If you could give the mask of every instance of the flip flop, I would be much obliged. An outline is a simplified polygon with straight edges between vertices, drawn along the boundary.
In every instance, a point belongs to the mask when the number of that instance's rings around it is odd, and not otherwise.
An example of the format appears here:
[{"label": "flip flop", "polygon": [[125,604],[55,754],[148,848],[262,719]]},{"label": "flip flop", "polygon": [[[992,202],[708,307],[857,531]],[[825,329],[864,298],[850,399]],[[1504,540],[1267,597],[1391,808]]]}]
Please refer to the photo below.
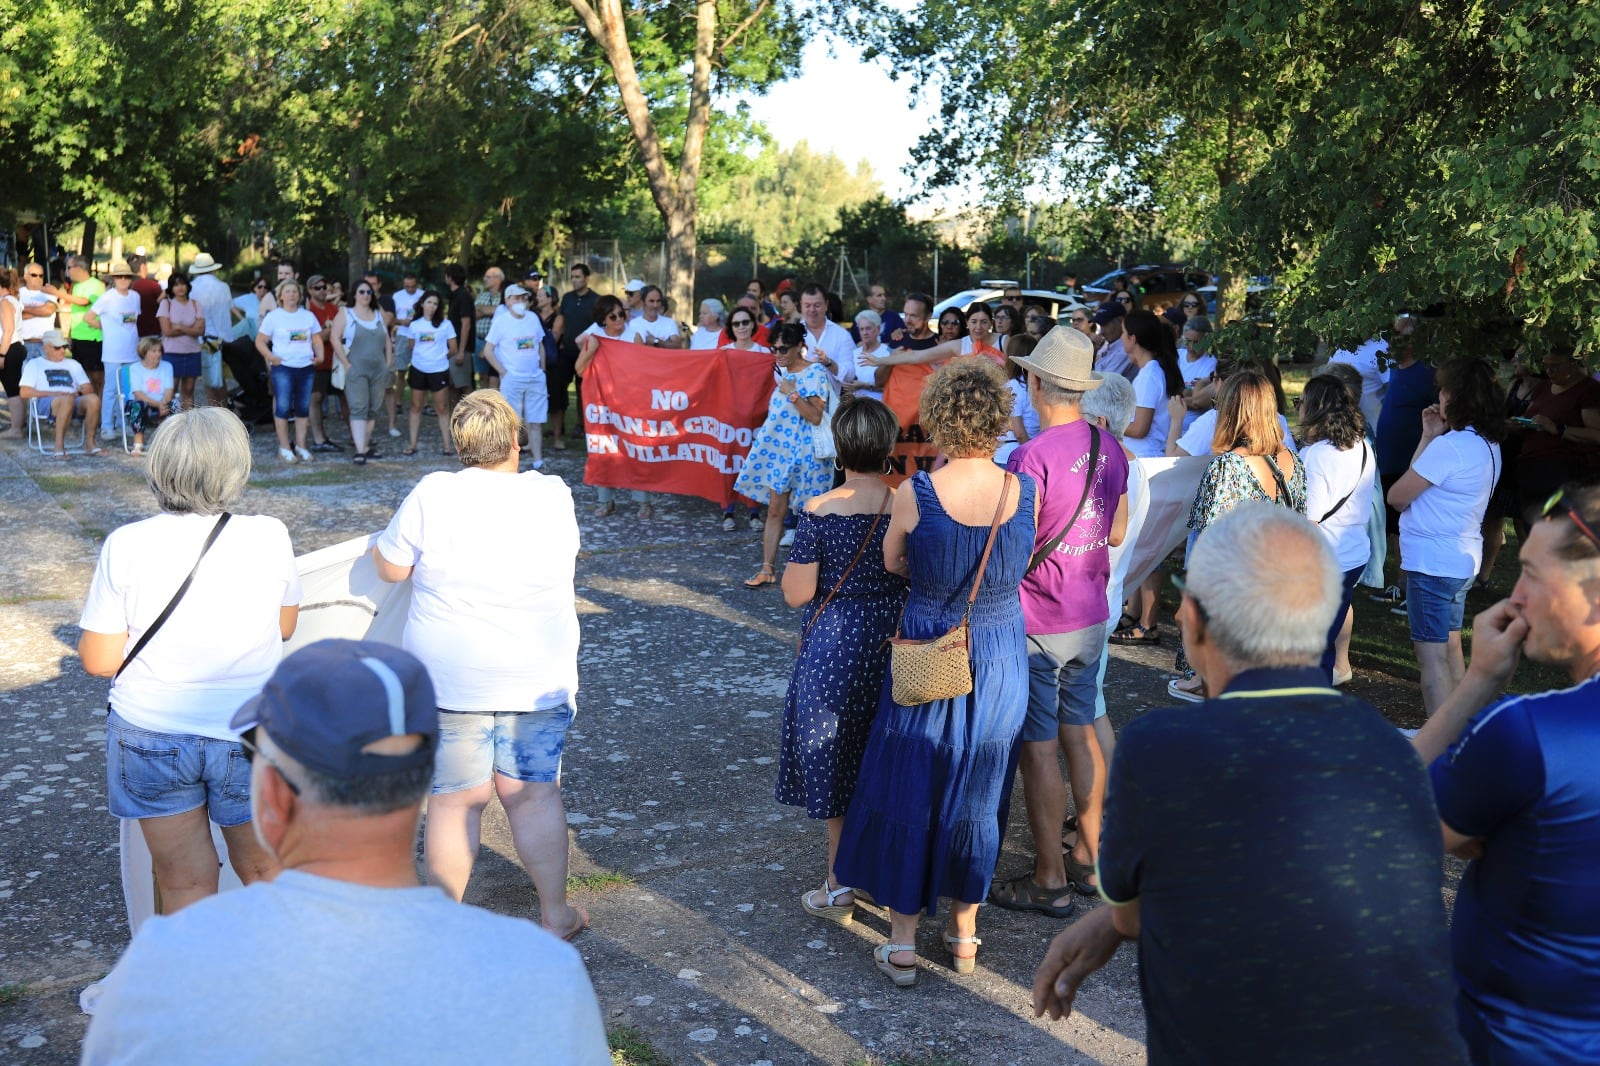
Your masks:
[{"label": "flip flop", "polygon": [[61,462],[66,462],[70,461],[70,457],[65,451],[57,451],[52,454],[52,459]]},{"label": "flip flop", "polygon": [[103,448],[97,446],[91,449],[86,449],[84,455],[91,457],[102,457],[105,453]]},{"label": "flip flop", "polygon": [[[1069,918],[1075,910],[1075,902],[1071,898],[1071,885],[1052,890],[1038,885],[1029,872],[1012,879],[993,882],[988,897],[989,901],[1004,909],[1042,913],[1058,918]],[[1052,901],[1064,895],[1068,898],[1064,905],[1057,905]]]},{"label": "flip flop", "polygon": [[417,448],[413,447],[409,447],[402,450],[402,455],[408,456],[415,456],[417,453]]},{"label": "flip flop", "polygon": [[742,583],[745,588],[751,590],[758,590],[766,586],[775,584],[777,580],[771,567],[763,566],[757,574]]},{"label": "flip flop", "polygon": [[585,908],[577,905],[571,905],[578,916],[578,921],[572,928],[564,932],[558,932],[552,929],[547,929],[547,931],[569,943],[576,939],[590,925],[590,918]]}]

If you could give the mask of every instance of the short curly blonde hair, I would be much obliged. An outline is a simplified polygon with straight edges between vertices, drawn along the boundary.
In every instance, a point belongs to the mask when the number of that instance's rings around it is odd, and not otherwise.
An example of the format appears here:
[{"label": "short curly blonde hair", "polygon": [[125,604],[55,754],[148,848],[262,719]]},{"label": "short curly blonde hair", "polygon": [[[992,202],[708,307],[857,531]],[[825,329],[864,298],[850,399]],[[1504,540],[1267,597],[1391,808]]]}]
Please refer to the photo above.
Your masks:
[{"label": "short curly blonde hair", "polygon": [[523,425],[521,417],[498,390],[476,390],[460,400],[451,413],[451,432],[462,466],[473,467],[497,464],[506,460],[518,443],[518,431]]},{"label": "short curly blonde hair", "polygon": [[928,379],[920,401],[922,427],[948,458],[963,458],[991,455],[996,451],[998,439],[1008,428],[1012,397],[1003,372],[986,357],[956,358]]}]

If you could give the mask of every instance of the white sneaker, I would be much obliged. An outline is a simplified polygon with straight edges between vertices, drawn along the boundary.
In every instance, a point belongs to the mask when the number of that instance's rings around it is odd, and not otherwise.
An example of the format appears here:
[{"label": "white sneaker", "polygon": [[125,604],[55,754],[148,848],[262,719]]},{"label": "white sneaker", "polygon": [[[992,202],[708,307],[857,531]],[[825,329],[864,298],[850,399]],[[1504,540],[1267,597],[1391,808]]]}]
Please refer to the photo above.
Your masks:
[{"label": "white sneaker", "polygon": [[736,530],[737,524],[734,516],[730,514],[723,517],[721,525],[722,530],[726,532],[731,532]]},{"label": "white sneaker", "polygon": [[751,515],[748,520],[749,528],[753,531],[761,531],[764,527],[764,520],[758,515]]},{"label": "white sneaker", "polygon": [[294,452],[287,448],[278,448],[278,457],[287,464],[292,464],[296,462],[296,457]]},{"label": "white sneaker", "polygon": [[308,462],[313,461],[313,456],[306,448],[296,447],[295,454],[301,461]]},{"label": "white sneaker", "polygon": [[1414,728],[1396,727],[1398,732],[1409,739],[1414,739],[1420,731],[1419,728]]},{"label": "white sneaker", "polygon": [[403,435],[398,429],[390,428],[388,432],[389,437],[393,439],[398,439]]},{"label": "white sneaker", "polygon": [[791,529],[784,532],[780,540],[780,546],[788,547],[792,545],[795,535],[794,530]]}]

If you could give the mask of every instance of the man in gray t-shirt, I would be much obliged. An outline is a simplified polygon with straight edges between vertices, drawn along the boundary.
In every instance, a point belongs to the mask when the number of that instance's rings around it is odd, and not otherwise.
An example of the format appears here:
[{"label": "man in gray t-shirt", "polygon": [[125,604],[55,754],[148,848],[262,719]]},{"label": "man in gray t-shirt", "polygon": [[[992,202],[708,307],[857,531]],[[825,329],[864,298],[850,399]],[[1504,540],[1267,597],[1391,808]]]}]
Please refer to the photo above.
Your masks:
[{"label": "man in gray t-shirt", "polygon": [[245,704],[231,722],[254,761],[250,783],[256,836],[284,868],[276,879],[208,899],[145,924],[103,986],[83,1049],[83,1063],[404,1063],[545,1061],[601,1066],[611,1063],[599,1008],[581,958],[574,949],[532,923],[456,903],[436,888],[418,886],[413,849],[422,801],[431,783],[439,730],[433,687],[421,662],[397,647],[367,642],[323,641],[286,658],[260,695]]}]

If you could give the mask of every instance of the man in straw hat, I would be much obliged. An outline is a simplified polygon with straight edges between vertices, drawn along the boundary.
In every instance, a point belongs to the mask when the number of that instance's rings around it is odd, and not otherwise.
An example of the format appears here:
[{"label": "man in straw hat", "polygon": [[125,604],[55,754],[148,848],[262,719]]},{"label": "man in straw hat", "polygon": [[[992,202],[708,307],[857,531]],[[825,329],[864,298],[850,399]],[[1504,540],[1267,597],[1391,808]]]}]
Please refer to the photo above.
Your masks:
[{"label": "man in straw hat", "polygon": [[228,285],[217,276],[222,267],[209,253],[199,252],[191,264],[189,274],[192,280],[191,295],[203,312],[206,328],[202,344],[202,376],[210,404],[221,406],[226,400],[222,367],[222,345],[232,334],[233,312],[231,292]]},{"label": "man in straw hat", "polygon": [[[1109,549],[1122,541],[1127,521],[1128,459],[1114,436],[1090,425],[1079,411],[1083,393],[1100,387],[1103,375],[1093,370],[1093,343],[1077,329],[1054,329],[1043,336],[1031,355],[1014,359],[1027,373],[1029,399],[1040,417],[1041,431],[1010,454],[1007,468],[1033,476],[1039,488],[1035,551],[1020,590],[1029,650],[1029,708],[1018,742],[1027,814],[1036,854],[1033,872],[993,885],[989,900],[1002,907],[1065,917],[1073,913],[1073,891],[1095,894],[1094,871],[1106,774],[1115,740],[1098,695],[1100,658],[1107,640]],[[1067,796],[1057,757],[1057,746],[1065,753],[1077,819],[1076,838],[1068,844],[1062,838]]]},{"label": "man in straw hat", "polygon": [[124,398],[121,391],[120,368],[138,362],[137,344],[140,336],[138,322],[142,307],[141,297],[132,287],[134,272],[126,260],[114,259],[108,271],[114,287],[100,295],[86,316],[87,325],[103,333],[101,356],[105,374],[100,415],[100,434],[103,441],[114,441],[116,421],[120,417]]}]

